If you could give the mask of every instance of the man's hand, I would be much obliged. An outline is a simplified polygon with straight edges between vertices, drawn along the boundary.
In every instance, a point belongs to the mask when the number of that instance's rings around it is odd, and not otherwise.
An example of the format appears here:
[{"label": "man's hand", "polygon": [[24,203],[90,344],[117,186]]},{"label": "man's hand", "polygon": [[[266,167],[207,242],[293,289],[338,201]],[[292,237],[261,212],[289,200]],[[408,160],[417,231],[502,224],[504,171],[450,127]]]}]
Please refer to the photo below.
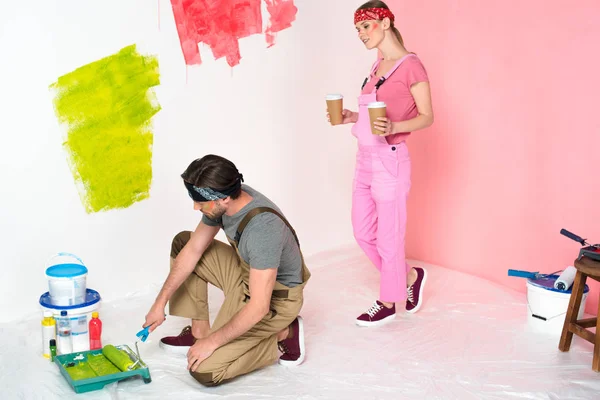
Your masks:
[{"label": "man's hand", "polygon": [[209,337],[201,339],[198,339],[193,346],[192,345],[187,354],[188,362],[188,368],[191,372],[195,372],[201,363],[213,354],[217,347]]},{"label": "man's hand", "polygon": [[165,316],[164,309],[165,307],[159,304],[155,303],[154,304],[148,313],[145,318],[145,322],[142,327],[144,328],[151,325],[149,332],[152,332],[165,321]]}]

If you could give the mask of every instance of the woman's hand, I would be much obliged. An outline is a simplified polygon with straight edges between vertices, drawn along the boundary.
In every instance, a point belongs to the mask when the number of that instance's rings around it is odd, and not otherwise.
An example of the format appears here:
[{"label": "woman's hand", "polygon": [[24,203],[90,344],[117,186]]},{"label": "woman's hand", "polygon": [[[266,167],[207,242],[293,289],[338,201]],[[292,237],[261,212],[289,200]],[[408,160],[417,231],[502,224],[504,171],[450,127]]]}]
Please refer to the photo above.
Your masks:
[{"label": "woman's hand", "polygon": [[394,133],[393,125],[394,125],[392,121],[385,117],[379,117],[373,124],[375,129],[381,132],[381,133],[377,134],[381,136],[386,136],[390,135]]},{"label": "woman's hand", "polygon": [[[342,120],[342,124],[355,123],[357,122],[358,118],[358,113],[356,113],[346,109],[342,109],[342,115],[343,119]],[[326,109],[326,114],[328,122],[330,122],[330,116],[328,111]]]}]

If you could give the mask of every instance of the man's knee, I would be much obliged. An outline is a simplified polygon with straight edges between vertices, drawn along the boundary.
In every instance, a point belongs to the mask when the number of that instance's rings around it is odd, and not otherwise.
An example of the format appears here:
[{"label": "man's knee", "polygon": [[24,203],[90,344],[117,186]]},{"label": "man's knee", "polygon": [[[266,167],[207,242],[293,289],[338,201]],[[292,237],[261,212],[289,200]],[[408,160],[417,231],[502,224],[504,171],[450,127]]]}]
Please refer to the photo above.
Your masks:
[{"label": "man's knee", "polygon": [[194,372],[190,371],[191,376],[204,386],[208,387],[212,387],[220,385],[227,382],[229,380],[223,380],[218,377],[219,374],[211,372]]},{"label": "man's knee", "polygon": [[183,231],[175,235],[175,236],[172,241],[171,253],[170,254],[171,258],[175,258],[187,243],[190,239],[191,235],[191,231]]}]

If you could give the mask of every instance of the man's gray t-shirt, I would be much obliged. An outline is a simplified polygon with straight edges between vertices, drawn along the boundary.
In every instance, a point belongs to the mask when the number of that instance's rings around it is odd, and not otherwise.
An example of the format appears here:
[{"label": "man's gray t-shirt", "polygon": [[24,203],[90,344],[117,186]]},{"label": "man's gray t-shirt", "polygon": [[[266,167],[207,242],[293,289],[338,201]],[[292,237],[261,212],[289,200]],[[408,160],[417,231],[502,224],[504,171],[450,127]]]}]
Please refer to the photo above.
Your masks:
[{"label": "man's gray t-shirt", "polygon": [[[276,214],[265,212],[254,216],[243,231],[238,247],[242,258],[253,268],[263,270],[277,267],[277,282],[292,288],[302,283],[302,260],[300,250],[291,231],[283,221]],[[219,226],[222,222],[225,233],[229,239],[235,238],[238,226],[249,211],[258,207],[269,207],[284,215],[279,208],[270,200],[259,192],[246,185],[242,185],[242,189],[254,199],[233,216],[224,215],[218,220],[213,220],[204,215],[202,220],[206,225]]]}]

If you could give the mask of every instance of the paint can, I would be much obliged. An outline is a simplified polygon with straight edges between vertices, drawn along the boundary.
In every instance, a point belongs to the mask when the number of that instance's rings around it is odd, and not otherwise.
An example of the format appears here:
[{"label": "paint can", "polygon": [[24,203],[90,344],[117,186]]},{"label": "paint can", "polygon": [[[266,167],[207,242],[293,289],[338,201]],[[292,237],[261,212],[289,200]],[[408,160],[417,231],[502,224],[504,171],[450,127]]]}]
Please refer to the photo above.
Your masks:
[{"label": "paint can", "polygon": [[[555,281],[558,279],[559,275],[554,274],[535,279],[527,279],[527,290],[528,322],[530,326],[535,328],[536,331],[560,336],[562,330],[569,304],[572,288],[568,290],[560,290],[554,288]],[[580,309],[578,311],[578,320],[583,317],[586,302],[589,290],[589,286],[585,285]]]},{"label": "paint can", "polygon": [[83,303],[86,295],[86,282],[88,270],[80,258],[70,253],[58,253],[50,258],[47,264],[54,262],[56,258],[61,257],[77,261],[77,263],[70,262],[58,263],[52,265],[46,268],[46,276],[48,280],[48,284],[51,303],[58,306],[66,306],[77,305]]},{"label": "paint can", "polygon": [[67,311],[70,320],[73,352],[86,351],[90,349],[89,336],[89,322],[92,317],[92,312],[100,310],[101,296],[97,291],[90,289],[86,289],[86,295],[82,303],[77,305],[63,306],[53,304],[49,292],[44,293],[39,300],[43,312],[50,311],[57,322],[62,311]]}]

